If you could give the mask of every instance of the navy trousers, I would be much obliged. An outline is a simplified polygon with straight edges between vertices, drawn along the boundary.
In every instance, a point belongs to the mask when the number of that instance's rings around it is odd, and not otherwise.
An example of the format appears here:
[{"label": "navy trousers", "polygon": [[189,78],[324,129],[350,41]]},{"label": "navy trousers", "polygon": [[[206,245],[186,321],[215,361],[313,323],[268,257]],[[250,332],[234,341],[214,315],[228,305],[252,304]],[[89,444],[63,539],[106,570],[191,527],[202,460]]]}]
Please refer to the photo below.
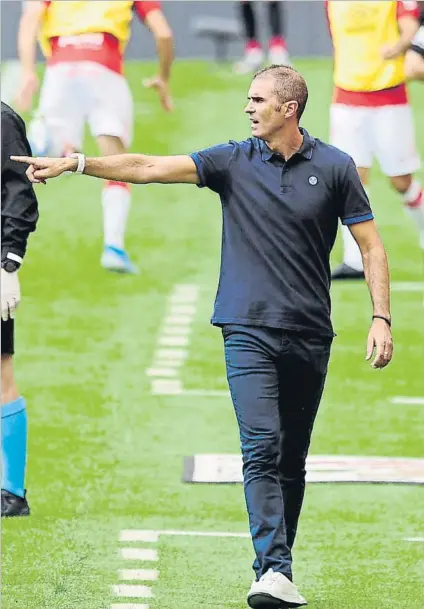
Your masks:
[{"label": "navy trousers", "polygon": [[225,325],[222,329],[224,340],[227,377],[239,427],[243,462],[244,488],[251,534],[256,556],[253,568],[258,579],[270,568],[292,578],[292,551],[305,490],[305,464],[314,423],[324,386],[330,354],[332,338],[270,328],[236,325]]}]

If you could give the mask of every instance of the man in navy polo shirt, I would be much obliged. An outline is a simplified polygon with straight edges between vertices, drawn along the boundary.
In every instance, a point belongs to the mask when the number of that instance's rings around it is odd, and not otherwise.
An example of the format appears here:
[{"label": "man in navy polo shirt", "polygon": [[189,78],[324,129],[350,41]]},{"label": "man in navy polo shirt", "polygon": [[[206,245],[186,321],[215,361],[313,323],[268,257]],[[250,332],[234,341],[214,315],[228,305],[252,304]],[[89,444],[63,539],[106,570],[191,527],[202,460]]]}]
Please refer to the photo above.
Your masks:
[{"label": "man in navy polo shirt", "polygon": [[212,323],[221,327],[224,338],[228,380],[240,430],[245,493],[251,533],[256,556],[254,567],[256,577],[248,595],[249,606],[258,609],[298,607],[307,604],[292,581],[292,551],[305,488],[305,465],[312,429],[324,386],[333,334],[330,318],[330,279],[329,256],[335,240],[339,218],[349,226],[362,252],[366,277],[373,304],[373,317],[367,344],[367,360],[375,352],[372,367],[385,367],[393,356],[390,326],[389,279],[386,255],[376,229],[369,203],[352,160],[348,155],[310,136],[299,124],[308,97],[307,84],[298,72],[286,66],[272,66],[257,73],[250,87],[245,111],[251,120],[252,137],[242,142],[231,141],[190,155],[163,157],[131,155],[97,158],[32,159],[28,157],[13,157],[29,164],[27,175],[34,182],[40,182],[70,170],[105,179],[138,183],[190,183],[208,187],[220,195],[223,213],[222,257],[220,277]]}]

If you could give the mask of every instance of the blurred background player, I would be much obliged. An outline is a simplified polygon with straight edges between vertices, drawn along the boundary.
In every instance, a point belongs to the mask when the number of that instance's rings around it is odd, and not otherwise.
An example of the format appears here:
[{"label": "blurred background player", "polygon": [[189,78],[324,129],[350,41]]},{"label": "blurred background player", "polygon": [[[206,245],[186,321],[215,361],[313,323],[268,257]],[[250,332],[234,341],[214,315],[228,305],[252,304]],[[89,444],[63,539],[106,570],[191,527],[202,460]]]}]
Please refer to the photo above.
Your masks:
[{"label": "blurred background player", "polygon": [[[48,61],[41,90],[38,117],[27,131],[34,155],[68,155],[82,149],[85,123],[87,122],[102,155],[110,155],[124,153],[131,145],[133,124],[133,102],[131,93],[123,72],[123,54],[130,35],[130,25],[134,11],[155,37],[159,62],[159,74],[145,83],[145,86],[156,88],[165,111],[173,110],[169,85],[170,73],[173,60],[173,37],[159,2],[105,1],[100,2],[82,1],[30,1],[25,4],[18,33],[18,50],[22,71],[22,80],[16,102],[19,110],[29,110],[39,85],[36,73],[36,57],[37,37]],[[104,268],[121,272],[137,272],[125,249],[124,238],[130,206],[130,190],[125,183],[105,182],[102,194],[104,221],[104,248],[100,263]]]},{"label": "blurred background player", "polygon": [[33,188],[24,171],[8,158],[17,147],[24,154],[31,152],[27,139],[23,121],[9,106],[1,102],[1,212],[1,392],[1,466],[2,471],[1,492],[1,516],[5,517],[29,515],[29,508],[25,494],[25,480],[27,441],[27,423],[26,404],[24,398],[20,395],[15,382],[13,362],[14,346],[14,321],[15,311],[20,301],[20,286],[18,271],[25,255],[29,234],[35,230],[38,218],[38,204]]},{"label": "blurred background player", "polygon": [[411,48],[407,51],[405,59],[405,69],[407,80],[424,80],[424,1],[418,2],[420,10],[420,28],[412,41]]},{"label": "blurred background player", "polygon": [[[330,115],[331,143],[349,154],[355,162],[365,188],[369,181],[369,172],[375,155],[384,174],[388,176],[393,187],[402,197],[405,207],[415,222],[419,231],[421,248],[424,248],[424,199],[422,186],[412,175],[421,167],[416,147],[412,113],[408,101],[405,79],[405,54],[417,32],[419,12],[417,3],[408,1],[330,1],[326,2],[329,24],[334,50],[334,81],[335,87]],[[344,261],[332,274],[333,279],[358,279],[364,277],[362,262],[358,246],[349,232],[342,227],[344,247]]]},{"label": "blurred background player", "polygon": [[[245,39],[246,40],[243,58],[235,64],[234,70],[240,74],[255,72],[261,67],[265,60],[265,53],[261,44],[258,38],[258,21],[255,6],[258,2],[246,1],[241,1],[239,4],[243,24]],[[283,8],[281,2],[267,0],[267,7],[269,23],[270,36],[268,44],[268,60],[270,64],[289,64],[289,56],[284,35],[284,27]]]}]

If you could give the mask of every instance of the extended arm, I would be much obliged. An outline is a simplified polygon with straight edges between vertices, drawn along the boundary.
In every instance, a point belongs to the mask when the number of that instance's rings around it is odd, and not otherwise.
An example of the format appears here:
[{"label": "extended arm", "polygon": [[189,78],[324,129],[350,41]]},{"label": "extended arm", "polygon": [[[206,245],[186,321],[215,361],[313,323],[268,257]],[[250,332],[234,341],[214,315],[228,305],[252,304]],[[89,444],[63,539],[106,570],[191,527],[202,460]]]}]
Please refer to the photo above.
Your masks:
[{"label": "extended arm", "polygon": [[[199,184],[199,180],[196,165],[189,155],[162,156],[151,156],[140,154],[123,154],[104,157],[86,158],[84,174],[108,180],[126,182],[137,184],[162,183],[162,184],[179,183]],[[27,175],[32,182],[37,183],[60,175],[66,171],[76,172],[78,161],[74,158],[36,158],[11,156],[12,160],[28,164]]]}]

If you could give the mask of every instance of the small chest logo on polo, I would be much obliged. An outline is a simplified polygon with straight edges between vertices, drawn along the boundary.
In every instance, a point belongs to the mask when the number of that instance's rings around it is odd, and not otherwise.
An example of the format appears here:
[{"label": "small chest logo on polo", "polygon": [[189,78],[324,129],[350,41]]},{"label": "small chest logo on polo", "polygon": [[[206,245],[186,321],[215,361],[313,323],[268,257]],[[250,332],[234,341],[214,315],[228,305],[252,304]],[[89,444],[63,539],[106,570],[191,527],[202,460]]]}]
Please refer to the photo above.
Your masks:
[{"label": "small chest logo on polo", "polygon": [[318,182],[318,180],[316,176],[311,176],[310,175],[309,180],[308,179],[310,185],[315,186]]}]

